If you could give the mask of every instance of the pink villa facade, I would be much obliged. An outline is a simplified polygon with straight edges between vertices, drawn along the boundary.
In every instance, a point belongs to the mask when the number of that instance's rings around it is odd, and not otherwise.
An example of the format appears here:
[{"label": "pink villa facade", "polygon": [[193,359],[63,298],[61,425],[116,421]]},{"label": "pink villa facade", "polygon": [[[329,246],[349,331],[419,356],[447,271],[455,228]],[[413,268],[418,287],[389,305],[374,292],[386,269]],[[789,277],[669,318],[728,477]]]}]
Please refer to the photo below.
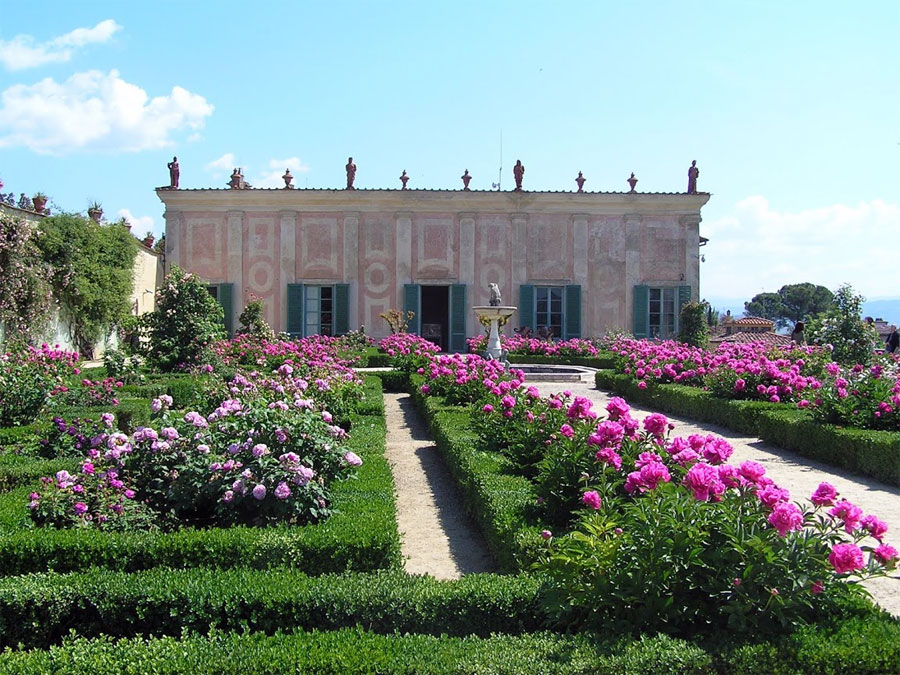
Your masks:
[{"label": "pink villa facade", "polygon": [[681,303],[699,297],[700,210],[709,198],[709,193],[587,193],[508,191],[255,189],[160,189],[156,192],[165,205],[167,266],[176,265],[203,278],[226,308],[226,324],[233,331],[242,307],[253,296],[264,298],[266,318],[275,330],[301,335],[319,332],[336,334],[363,327],[375,338],[389,333],[381,314],[395,307],[416,312],[411,328],[451,350],[465,349],[464,338],[481,330],[471,306],[489,303],[488,283],[499,283],[505,303],[520,307],[508,326],[548,327],[559,338],[599,336],[615,328],[641,335],[665,336],[677,330],[677,312]]}]

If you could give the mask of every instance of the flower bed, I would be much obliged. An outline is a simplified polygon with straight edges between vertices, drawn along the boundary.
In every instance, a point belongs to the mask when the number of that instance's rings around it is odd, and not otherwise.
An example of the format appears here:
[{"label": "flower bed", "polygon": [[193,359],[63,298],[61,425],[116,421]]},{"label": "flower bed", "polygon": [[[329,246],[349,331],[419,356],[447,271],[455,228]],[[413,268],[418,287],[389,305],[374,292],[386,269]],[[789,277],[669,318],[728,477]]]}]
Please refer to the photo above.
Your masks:
[{"label": "flower bed", "polygon": [[[539,567],[552,578],[551,588],[562,598],[557,619],[600,628],[626,624],[642,630],[691,631],[723,621],[741,631],[799,624],[825,614],[835,599],[861,587],[844,583],[845,576],[877,576],[897,567],[897,550],[881,541],[887,527],[874,516],[866,516],[822,485],[810,506],[790,501],[789,495],[765,476],[762,466],[747,462],[738,467],[726,464],[732,448],[721,438],[709,437],[670,438],[671,424],[660,414],[650,415],[640,428],[621,399],[611,401],[608,420],[600,421],[589,400],[561,395],[542,400],[514,378],[497,384],[490,377],[482,380],[482,395],[466,394],[484,418],[474,425],[486,447],[502,447],[523,475],[532,475],[538,497],[537,516],[550,526],[542,534],[551,546]],[[424,395],[441,392],[432,373],[419,390]],[[671,576],[671,567],[684,572]]]},{"label": "flower bed", "polygon": [[[316,573],[348,568],[371,569],[399,564],[399,540],[393,520],[394,508],[390,470],[383,458],[384,438],[383,416],[357,417],[350,443],[334,457],[338,465],[347,464],[347,456],[365,458],[356,480],[336,483],[327,508],[340,511],[324,522],[306,527],[200,529],[166,533],[133,531],[146,520],[146,508],[167,498],[182,522],[214,523],[198,518],[199,508],[204,502],[223,525],[238,522],[257,523],[281,519],[278,509],[289,501],[272,493],[259,500],[248,486],[243,508],[233,508],[226,500],[228,490],[245,475],[230,482],[220,478],[227,470],[209,468],[216,462],[212,451],[196,469],[212,473],[216,479],[204,478],[205,499],[195,500],[181,492],[176,481],[169,481],[164,490],[150,480],[146,499],[125,483],[146,470],[152,477],[156,463],[174,449],[159,447],[163,439],[172,446],[181,438],[189,439],[193,450],[202,455],[203,435],[198,436],[200,417],[189,414],[182,423],[195,431],[157,433],[157,439],[148,438],[148,430],[139,430],[137,442],[117,432],[95,435],[97,456],[81,461],[79,471],[65,470],[45,482],[45,494],[31,493],[32,519],[60,526],[74,524],[77,529],[20,531],[26,523],[6,498],[0,501],[0,523],[16,523],[3,528],[0,567],[5,574],[17,574],[34,569],[74,570],[90,564],[135,569],[159,565],[207,564],[217,566],[296,566]],[[266,474],[266,492],[279,490],[279,483],[270,472],[285,471],[293,476],[292,465],[263,452],[254,457],[257,441],[244,450],[249,464]],[[136,453],[123,450],[129,444],[151,448],[152,463],[124,464],[114,476],[104,462],[112,465]],[[370,380],[365,398],[381,397],[377,379]],[[238,416],[231,414],[213,420],[212,429],[220,420],[227,431]],[[171,511],[166,511],[167,520],[149,524],[171,530]],[[288,511],[288,517],[301,522],[322,514],[310,513],[295,517]],[[269,498],[272,509],[251,508]],[[9,494],[27,502],[30,497],[20,491]],[[278,443],[277,427],[270,438],[253,438]],[[240,458],[219,447],[236,465]],[[317,412],[318,423],[328,426]],[[240,475],[247,468],[232,468]],[[190,481],[183,490],[192,490]]]},{"label": "flower bed", "polygon": [[36,418],[52,389],[63,385],[66,378],[77,370],[75,365],[79,356],[75,353],[65,351],[43,344],[40,348],[28,347],[22,351],[0,354],[0,427],[16,426],[30,423]]},{"label": "flower bed", "polygon": [[720,425],[738,432],[756,436],[777,446],[826,463],[870,476],[891,485],[900,485],[900,433],[859,429],[827,424],[813,418],[811,411],[776,403],[716,398],[709,392],[697,388],[671,384],[657,385],[642,389],[631,376],[618,374],[611,371],[598,371],[595,376],[598,388],[615,392],[633,402],[649,406],[662,411]]},{"label": "flower bed", "polygon": [[[502,349],[508,351],[509,356],[532,355],[538,355],[564,357],[596,357],[599,352],[593,341],[580,338],[574,338],[563,341],[555,341],[547,339],[528,338],[517,335],[511,336],[501,335],[500,339]],[[468,352],[481,354],[487,347],[487,336],[479,335],[467,338]]]}]

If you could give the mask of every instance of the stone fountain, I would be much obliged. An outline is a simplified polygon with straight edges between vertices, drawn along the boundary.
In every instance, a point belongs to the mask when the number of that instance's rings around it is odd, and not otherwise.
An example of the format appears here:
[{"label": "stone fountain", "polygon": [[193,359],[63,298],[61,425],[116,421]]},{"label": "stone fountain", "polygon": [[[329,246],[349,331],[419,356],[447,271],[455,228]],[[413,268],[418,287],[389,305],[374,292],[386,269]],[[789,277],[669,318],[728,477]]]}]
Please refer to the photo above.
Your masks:
[{"label": "stone fountain", "polygon": [[498,284],[492,283],[489,285],[491,296],[488,306],[474,306],[473,309],[481,322],[482,318],[490,321],[490,329],[486,353],[487,358],[501,361],[502,353],[499,332],[499,324],[501,319],[508,318],[517,311],[517,306],[503,306]]}]

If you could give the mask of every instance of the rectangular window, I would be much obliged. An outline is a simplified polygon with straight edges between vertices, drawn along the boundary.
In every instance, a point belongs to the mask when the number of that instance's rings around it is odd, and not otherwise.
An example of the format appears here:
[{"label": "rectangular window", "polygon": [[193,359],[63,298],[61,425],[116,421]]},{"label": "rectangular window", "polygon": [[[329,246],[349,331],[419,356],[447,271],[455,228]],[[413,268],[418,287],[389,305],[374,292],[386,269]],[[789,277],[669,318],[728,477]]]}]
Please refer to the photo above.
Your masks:
[{"label": "rectangular window", "polygon": [[324,286],[304,285],[304,336],[319,334],[329,336],[333,335],[334,317],[334,286]]},{"label": "rectangular window", "polygon": [[671,287],[656,288],[652,286],[649,290],[649,337],[665,339],[673,338],[676,333],[676,320],[677,314],[676,289]]},{"label": "rectangular window", "polygon": [[534,287],[535,307],[535,323],[538,335],[547,335],[558,339],[563,336],[564,314],[563,309],[564,287]]}]

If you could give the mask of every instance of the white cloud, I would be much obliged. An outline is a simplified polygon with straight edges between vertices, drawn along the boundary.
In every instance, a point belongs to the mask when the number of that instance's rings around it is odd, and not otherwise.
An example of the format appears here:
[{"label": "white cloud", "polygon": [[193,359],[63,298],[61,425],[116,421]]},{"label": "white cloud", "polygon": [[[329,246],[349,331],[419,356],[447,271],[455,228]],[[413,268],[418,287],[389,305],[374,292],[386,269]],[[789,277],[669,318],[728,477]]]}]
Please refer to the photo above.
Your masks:
[{"label": "white cloud", "polygon": [[48,77],[32,85],[15,85],[3,91],[0,97],[0,147],[24,146],[39,154],[58,155],[81,149],[129,152],[172,146],[170,134],[183,129],[200,129],[215,107],[204,98],[175,85],[169,95],[150,98],[141,87],[121,79],[116,69],[106,73],[93,70],[74,74],[61,84]]},{"label": "white cloud", "polygon": [[265,188],[284,187],[284,182],[282,176],[288,167],[291,171],[292,175],[296,176],[301,173],[305,173],[309,171],[310,167],[302,163],[298,156],[285,159],[275,159],[269,160],[268,165],[270,170],[256,177],[250,181],[253,187]]},{"label": "white cloud", "polygon": [[203,167],[207,171],[217,174],[224,170],[230,172],[237,166],[236,162],[236,158],[234,154],[229,152],[224,154],[220,157],[208,163]]},{"label": "white cloud", "polygon": [[705,296],[743,298],[748,299],[762,291],[774,292],[786,284],[809,282],[823,285],[833,290],[842,283],[850,283],[856,291],[870,298],[898,294],[891,286],[900,248],[896,229],[900,219],[900,205],[877,200],[851,206],[840,204],[794,212],[773,210],[763,196],[751,196],[737,203],[730,214],[716,220],[701,224],[701,234],[710,238],[710,243],[700,251],[707,259],[701,266],[701,294]]},{"label": "white cloud", "polygon": [[154,219],[150,216],[144,216],[138,217],[133,215],[129,209],[124,208],[118,210],[116,214],[118,218],[124,218],[132,227],[132,233],[141,238],[147,231],[153,231],[154,225]]},{"label": "white cloud", "polygon": [[73,50],[90,44],[107,42],[122,27],[110,18],[100,22],[92,28],[77,28],[70,32],[43,43],[36,43],[32,36],[21,34],[8,41],[0,40],[0,61],[7,70],[20,70],[38,66],[48,63],[68,62],[72,57]]}]

